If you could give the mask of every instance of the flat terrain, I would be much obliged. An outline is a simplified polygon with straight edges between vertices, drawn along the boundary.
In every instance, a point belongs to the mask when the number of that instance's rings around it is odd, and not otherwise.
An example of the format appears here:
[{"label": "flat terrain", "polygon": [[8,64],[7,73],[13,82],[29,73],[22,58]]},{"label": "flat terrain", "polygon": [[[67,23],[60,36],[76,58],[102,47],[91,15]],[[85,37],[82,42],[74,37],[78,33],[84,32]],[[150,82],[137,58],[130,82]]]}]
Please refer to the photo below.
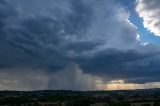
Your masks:
[{"label": "flat terrain", "polygon": [[0,106],[160,106],[160,89],[146,89],[144,90],[135,90],[107,91],[80,91],[60,90],[50,90],[32,91],[0,91]]}]

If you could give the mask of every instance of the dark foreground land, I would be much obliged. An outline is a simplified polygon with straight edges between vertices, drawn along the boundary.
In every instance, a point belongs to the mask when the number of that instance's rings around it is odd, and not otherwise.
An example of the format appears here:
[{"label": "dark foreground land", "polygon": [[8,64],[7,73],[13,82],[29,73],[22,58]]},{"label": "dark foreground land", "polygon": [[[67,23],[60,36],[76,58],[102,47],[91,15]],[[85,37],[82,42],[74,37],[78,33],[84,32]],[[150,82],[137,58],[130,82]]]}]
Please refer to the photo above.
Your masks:
[{"label": "dark foreground land", "polygon": [[54,90],[34,91],[0,91],[0,106],[160,106],[160,89],[150,89],[146,90],[138,90],[118,91],[72,91],[60,90],[56,91]]}]

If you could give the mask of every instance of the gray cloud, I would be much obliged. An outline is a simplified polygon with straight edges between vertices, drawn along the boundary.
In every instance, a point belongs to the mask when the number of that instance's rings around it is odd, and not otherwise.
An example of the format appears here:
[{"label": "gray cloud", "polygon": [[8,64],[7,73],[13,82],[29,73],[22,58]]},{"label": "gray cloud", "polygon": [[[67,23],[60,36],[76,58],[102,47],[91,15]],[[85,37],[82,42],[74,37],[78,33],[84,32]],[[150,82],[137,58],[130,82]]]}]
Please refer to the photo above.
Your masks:
[{"label": "gray cloud", "polygon": [[48,82],[49,78],[47,76],[45,72],[39,70],[35,70],[37,71],[31,69],[15,68],[2,68],[4,69],[0,69],[0,86],[1,90],[39,90],[48,89],[47,86],[48,86]]},{"label": "gray cloud", "polygon": [[96,82],[98,78],[94,77],[96,76],[92,76],[89,74],[84,74],[81,69],[79,69],[78,65],[71,63],[73,64],[71,64],[64,69],[59,71],[55,73],[50,74],[49,76],[50,78],[48,86],[49,89],[59,89],[64,90],[62,89],[67,90],[65,89],[70,90],[95,90],[99,88],[96,86]]},{"label": "gray cloud", "polygon": [[[42,80],[42,89],[72,89],[76,90],[79,88],[82,90],[94,88],[92,76],[101,77],[105,81],[109,81],[118,79],[122,79],[127,82],[142,83],[155,81],[159,81],[158,75],[159,71],[158,68],[160,63],[158,59],[160,50],[159,47],[149,44],[145,46],[137,39],[138,33],[137,35],[136,27],[128,21],[129,14],[127,11],[115,4],[113,0],[103,0],[99,1],[91,0],[71,0],[67,1],[63,0],[48,0],[45,2],[42,0],[4,0],[0,2],[0,11],[7,11],[0,13],[0,64],[1,69],[8,68],[10,70],[5,72],[8,76],[11,70],[21,68],[24,70],[12,71],[19,74],[12,79],[21,79],[21,74],[34,71],[32,76],[47,74],[45,77],[47,81],[43,83]],[[30,82],[31,80],[26,76],[23,80]],[[70,63],[74,63],[73,67],[66,68]],[[22,86],[20,81],[17,86]],[[79,65],[78,69],[74,64]],[[32,84],[24,87],[30,86],[32,88]],[[38,82],[36,79],[34,83]],[[31,68],[31,71],[27,70]],[[37,89],[34,86],[33,89]]]},{"label": "gray cloud", "polygon": [[58,71],[54,73],[48,73],[42,70],[36,69],[12,68],[6,68],[0,69],[0,86],[1,90],[40,90],[49,89],[58,90],[56,89],[65,90],[94,90],[98,89],[96,85],[96,82],[97,78],[88,74],[83,74],[81,69],[78,68],[78,65],[72,63],[63,69]]},{"label": "gray cloud", "polygon": [[[146,53],[142,53],[143,50],[139,50],[122,51],[114,49],[109,49],[107,50],[102,52],[91,58],[79,59],[76,60],[80,63],[80,68],[81,68],[86,71],[84,72],[90,73],[94,75],[98,75],[108,81],[120,79],[122,80],[122,79],[126,81],[127,82],[142,83],[155,81],[159,81],[159,75],[156,73],[159,73],[159,50],[157,51],[151,51],[154,53],[148,53],[149,52],[148,50],[146,52]],[[146,49],[148,49],[149,48],[147,46]]]}]

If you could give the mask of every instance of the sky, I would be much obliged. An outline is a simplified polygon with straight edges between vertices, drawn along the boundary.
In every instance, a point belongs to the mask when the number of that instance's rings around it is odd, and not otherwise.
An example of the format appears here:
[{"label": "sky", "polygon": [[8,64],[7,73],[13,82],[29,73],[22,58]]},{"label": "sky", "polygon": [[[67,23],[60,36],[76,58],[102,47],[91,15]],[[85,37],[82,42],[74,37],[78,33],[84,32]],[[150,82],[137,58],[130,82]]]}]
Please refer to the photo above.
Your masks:
[{"label": "sky", "polygon": [[112,90],[133,89],[137,89],[160,88],[160,10],[160,0],[44,0],[0,0],[0,90],[60,90],[80,90],[84,91],[89,90]]}]

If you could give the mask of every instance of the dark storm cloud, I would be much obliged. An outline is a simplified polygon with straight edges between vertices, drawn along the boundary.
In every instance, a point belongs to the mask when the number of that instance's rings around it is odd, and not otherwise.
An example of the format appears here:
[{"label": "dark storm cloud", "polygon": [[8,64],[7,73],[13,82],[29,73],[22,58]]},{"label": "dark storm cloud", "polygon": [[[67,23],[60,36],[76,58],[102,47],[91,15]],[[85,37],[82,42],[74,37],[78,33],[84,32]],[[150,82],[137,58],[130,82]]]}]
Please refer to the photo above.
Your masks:
[{"label": "dark storm cloud", "polygon": [[[150,57],[145,58],[140,60],[133,61],[125,64],[126,67],[129,67],[127,71],[128,75],[132,77],[131,78],[127,78],[129,79],[128,81],[136,83],[138,82],[139,83],[151,82],[155,82],[160,80],[159,77],[159,70],[160,60],[159,62],[160,57],[159,53]],[[133,72],[132,74],[128,72],[131,72],[129,71]]]},{"label": "dark storm cloud", "polygon": [[[88,0],[89,1],[81,0],[70,0],[66,2],[65,0],[57,1],[49,0],[44,3],[44,0],[26,1],[22,0],[22,1],[17,0],[13,1],[9,0],[2,0],[0,3],[0,65],[1,69],[8,68],[20,68],[24,69],[38,70],[36,69],[44,70],[44,73],[52,73],[50,74],[58,73],[55,75],[62,77],[65,81],[67,78],[61,73],[66,73],[65,68],[68,64],[73,63],[79,65],[83,72],[92,75],[101,77],[107,81],[119,79],[123,79],[127,82],[143,83],[153,81],[159,81],[158,75],[159,71],[160,60],[157,58],[160,50],[158,47],[149,45],[143,46],[139,40],[138,42],[136,28],[128,20],[128,13],[120,7],[116,6],[112,0],[105,1],[105,0],[100,1]],[[68,87],[61,84],[55,82],[58,77],[47,76],[51,79],[47,79],[49,83],[48,87],[56,89],[66,88],[67,90]],[[76,79],[73,88],[78,89],[77,81],[87,77],[82,75],[83,77]],[[74,76],[76,74],[69,74],[68,77]],[[78,82],[81,87],[86,80],[82,83]],[[56,83],[58,85],[52,86],[52,82]],[[31,8],[27,7],[31,4]],[[91,87],[87,87],[88,90]],[[71,89],[72,86],[68,88]]]},{"label": "dark storm cloud", "polygon": [[[77,39],[83,37],[85,31],[89,25],[91,20],[92,13],[91,8],[79,1],[70,1],[71,7],[70,7],[73,11],[70,12],[72,13],[56,13],[58,11],[53,11],[55,12],[56,19],[50,16],[42,16],[44,15],[32,16],[20,17],[20,13],[19,12],[19,17],[15,17],[16,20],[12,21],[17,21],[17,22],[13,24],[11,23],[7,23],[2,26],[2,28],[4,35],[2,40],[6,40],[4,42],[5,43],[2,48],[1,59],[5,58],[6,64],[13,65],[13,66],[17,63],[19,63],[20,59],[25,63],[21,65],[27,65],[31,63],[49,66],[54,68],[59,67],[63,68],[63,63],[65,63],[65,58],[68,58],[62,55],[66,54],[62,51],[65,50],[65,45],[71,45],[69,44],[62,44],[65,43],[73,43],[66,40],[65,41],[65,37],[68,37],[70,40],[72,37]],[[5,3],[7,4],[0,4],[7,8],[9,4]],[[12,53],[14,55],[9,55],[10,51],[11,51],[14,50]],[[13,12],[11,10],[9,14],[10,16]],[[6,51],[2,49],[7,48],[9,49]],[[78,49],[76,48],[72,48],[72,47],[69,49]],[[1,14],[2,15],[6,18],[5,15]],[[3,22],[6,19],[2,19]],[[8,20],[13,20],[11,19],[13,18],[9,19],[9,17]],[[3,41],[2,43],[1,41],[1,46],[3,43]],[[5,10],[8,12],[8,9]],[[0,61],[3,62],[4,64],[4,61]],[[92,44],[89,45],[92,46]],[[8,55],[6,53],[7,51]],[[59,14],[61,15],[56,15]],[[8,47],[3,47],[6,46]]]},{"label": "dark storm cloud", "polygon": [[145,53],[140,53],[140,52],[136,50],[122,51],[113,49],[109,49],[105,51],[102,51],[104,52],[98,54],[91,58],[84,58],[76,60],[80,63],[79,64],[81,69],[82,69],[86,71],[84,72],[91,73],[94,75],[98,75],[105,78],[105,80],[112,80],[121,79],[126,80],[126,82],[142,83],[155,81],[157,80],[158,82],[159,78],[159,75],[156,73],[159,73],[159,63],[160,65],[159,59],[159,55],[160,51],[155,51],[152,53],[148,53],[149,51]]}]

